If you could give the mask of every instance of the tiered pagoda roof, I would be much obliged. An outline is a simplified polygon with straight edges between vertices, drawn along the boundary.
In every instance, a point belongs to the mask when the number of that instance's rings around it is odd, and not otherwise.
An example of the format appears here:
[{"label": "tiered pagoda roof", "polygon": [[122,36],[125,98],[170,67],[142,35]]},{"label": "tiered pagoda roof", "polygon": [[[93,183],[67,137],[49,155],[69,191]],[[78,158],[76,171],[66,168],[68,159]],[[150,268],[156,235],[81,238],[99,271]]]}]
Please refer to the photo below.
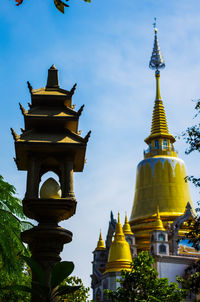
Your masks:
[{"label": "tiered pagoda roof", "polygon": [[[59,88],[58,77],[58,71],[53,64],[48,71],[47,87],[37,89],[33,89],[28,81],[28,86],[31,96],[31,105],[29,102],[29,110],[25,110],[21,104],[19,105],[24,117],[25,130],[22,129],[22,133],[18,136],[12,128],[12,133],[15,139],[16,155],[16,163],[19,170],[27,170],[29,152],[51,153],[56,152],[62,154],[66,152],[72,153],[74,157],[74,171],[82,171],[84,166],[86,145],[90,135],[90,131],[84,138],[80,136],[81,131],[78,131],[78,126],[79,118],[85,105],[82,105],[78,111],[75,111],[75,105],[72,105],[72,97],[76,88],[76,83],[70,91]],[[49,148],[49,144],[51,144],[51,148]]]}]

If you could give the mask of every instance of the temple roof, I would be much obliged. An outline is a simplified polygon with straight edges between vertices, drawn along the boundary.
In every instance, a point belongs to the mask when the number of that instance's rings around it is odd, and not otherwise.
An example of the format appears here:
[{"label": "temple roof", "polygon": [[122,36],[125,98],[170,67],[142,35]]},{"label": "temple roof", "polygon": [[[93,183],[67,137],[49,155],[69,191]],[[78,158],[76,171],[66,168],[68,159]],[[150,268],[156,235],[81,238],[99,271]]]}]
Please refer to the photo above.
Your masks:
[{"label": "temple roof", "polygon": [[51,133],[41,132],[39,133],[34,131],[34,130],[30,130],[21,134],[16,140],[18,142],[31,142],[54,143],[66,143],[77,144],[84,143],[86,142],[84,138],[75,133],[73,133],[68,130],[59,133],[55,132],[56,133],[51,132]]},{"label": "temple roof", "polygon": [[57,95],[64,96],[68,94],[69,92],[69,91],[61,89],[48,89],[45,87],[44,87],[37,89],[33,89],[32,92],[33,95]]},{"label": "temple roof", "polygon": [[31,109],[25,113],[25,115],[30,116],[34,116],[51,117],[55,117],[59,116],[60,117],[73,117],[77,115],[77,113],[73,110],[69,108],[65,107],[67,108],[60,107],[62,108],[56,107],[58,108],[46,107],[36,107]]},{"label": "temple roof", "polygon": [[27,82],[31,97],[30,109],[26,110],[20,103],[20,109],[24,117],[25,129],[21,128],[22,133],[18,136],[12,128],[11,130],[15,141],[16,155],[16,163],[19,170],[27,170],[30,153],[37,155],[39,157],[46,153],[47,155],[52,157],[54,152],[58,153],[61,159],[67,156],[65,155],[67,154],[74,157],[74,171],[82,171],[85,161],[85,150],[91,131],[84,137],[80,137],[81,131],[78,131],[78,121],[85,105],[82,105],[76,112],[74,109],[75,105],[72,105],[72,97],[76,88],[76,84],[68,91],[60,88],[58,80],[58,71],[54,65],[49,68],[46,88],[33,89],[33,88],[29,82]]}]

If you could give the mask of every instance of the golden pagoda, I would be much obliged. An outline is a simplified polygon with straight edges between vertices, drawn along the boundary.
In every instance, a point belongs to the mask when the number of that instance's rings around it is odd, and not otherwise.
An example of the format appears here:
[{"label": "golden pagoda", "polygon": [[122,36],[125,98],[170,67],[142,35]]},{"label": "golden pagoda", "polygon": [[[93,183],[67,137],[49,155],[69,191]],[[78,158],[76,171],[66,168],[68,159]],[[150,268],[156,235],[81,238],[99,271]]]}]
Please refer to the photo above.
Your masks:
[{"label": "golden pagoda", "polygon": [[156,221],[152,222],[152,226],[154,230],[159,231],[166,231],[166,230],[163,225],[163,223],[160,217],[159,207],[157,207],[157,211],[155,220]]},{"label": "golden pagoda", "polygon": [[115,232],[114,240],[112,242],[109,251],[108,260],[107,262],[105,274],[111,272],[119,272],[122,270],[131,270],[130,263],[131,265],[132,259],[131,254],[130,247],[127,241],[126,241],[124,233],[120,221],[120,216],[118,212],[118,221],[116,225]]},{"label": "golden pagoda", "polygon": [[128,223],[127,212],[125,215],[125,221],[123,227],[123,231],[125,235],[130,235],[128,234],[133,235],[133,233],[130,226],[129,221]]},{"label": "golden pagoda", "polygon": [[[149,148],[144,153],[144,159],[138,165],[136,175],[135,193],[132,211],[130,221],[131,228],[135,235],[138,251],[149,249],[150,232],[155,228],[155,223],[158,218],[156,214],[158,205],[159,209],[159,216],[165,228],[168,222],[173,223],[175,219],[184,213],[188,202],[192,203],[190,195],[188,183],[185,182],[186,172],[184,162],[178,156],[173,145],[175,139],[173,135],[169,133],[165,111],[160,92],[160,69],[164,68],[165,64],[159,47],[157,35],[157,28],[155,28],[155,34],[153,51],[149,65],[150,69],[155,69],[156,87],[156,97],[153,112],[151,132],[149,136],[145,140]],[[183,236],[186,230],[183,226],[179,234]]]},{"label": "golden pagoda", "polygon": [[102,235],[100,230],[100,233],[99,238],[96,249],[94,250],[106,250],[104,242],[102,238]]}]

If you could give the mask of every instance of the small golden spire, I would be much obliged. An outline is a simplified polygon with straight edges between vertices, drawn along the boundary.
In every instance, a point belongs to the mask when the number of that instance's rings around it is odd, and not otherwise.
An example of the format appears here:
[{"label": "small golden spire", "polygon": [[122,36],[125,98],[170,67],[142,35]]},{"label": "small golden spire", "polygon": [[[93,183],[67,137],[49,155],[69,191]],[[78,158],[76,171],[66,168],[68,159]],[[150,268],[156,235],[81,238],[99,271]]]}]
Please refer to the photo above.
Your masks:
[{"label": "small golden spire", "polygon": [[156,97],[153,112],[151,129],[151,133],[145,140],[145,141],[147,144],[153,140],[154,139],[164,138],[169,139],[172,143],[175,142],[175,139],[173,135],[169,133],[168,128],[167,121],[165,113],[165,111],[162,100],[161,99],[160,89],[159,80],[160,76],[160,72],[158,70],[155,72],[156,78]]},{"label": "small golden spire", "polygon": [[100,229],[100,231],[99,239],[97,245],[97,246],[95,250],[105,250],[106,249],[105,246],[104,242],[102,238],[102,234]]},{"label": "small golden spire", "polygon": [[122,227],[120,220],[120,214],[118,211],[118,221],[116,225],[115,232],[115,237],[113,237],[117,240],[121,240],[121,237],[125,238],[124,235]]},{"label": "small golden spire", "polygon": [[118,211],[118,223],[120,223],[120,213]]},{"label": "small golden spire", "polygon": [[125,221],[123,227],[123,231],[125,235],[129,235],[127,234],[133,235],[133,232],[131,230],[130,224],[129,224],[127,216],[127,213],[125,213]]},{"label": "small golden spire", "polygon": [[112,241],[109,252],[107,266],[106,264],[106,269],[105,273],[112,272],[114,272],[124,270],[129,270],[131,269],[130,265],[132,261],[131,253],[130,251],[130,247],[127,241],[126,241],[120,221],[120,216],[118,212],[118,221],[116,225],[115,232],[114,240]]},{"label": "small golden spire", "polygon": [[165,231],[165,229],[163,225],[163,223],[160,217],[159,206],[157,206],[156,220],[155,221],[152,225],[152,226],[154,229],[155,230],[160,230]]},{"label": "small golden spire", "polygon": [[157,219],[161,219],[160,218],[159,205],[158,206],[157,204]]}]

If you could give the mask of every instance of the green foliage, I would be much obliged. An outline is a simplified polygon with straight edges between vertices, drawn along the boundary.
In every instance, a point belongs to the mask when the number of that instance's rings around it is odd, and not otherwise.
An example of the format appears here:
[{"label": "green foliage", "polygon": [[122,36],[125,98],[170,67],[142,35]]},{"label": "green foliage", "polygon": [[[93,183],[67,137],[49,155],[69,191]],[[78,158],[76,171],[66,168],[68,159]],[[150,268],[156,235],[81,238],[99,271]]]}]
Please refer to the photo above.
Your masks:
[{"label": "green foliage", "polygon": [[191,293],[196,294],[200,294],[200,260],[196,262],[191,266],[187,269],[187,271],[186,278],[184,279],[179,277],[177,280],[180,284],[181,282],[182,287]]},{"label": "green foliage", "polygon": [[26,272],[18,272],[21,274],[18,274],[17,279],[15,278],[14,274],[10,275],[7,271],[3,270],[0,269],[0,284],[3,288],[4,287],[7,285],[9,286],[9,289],[5,291],[4,291],[0,289],[0,302],[6,302],[4,301],[15,302],[30,302],[30,294],[26,293],[23,293],[19,290],[18,289],[14,290],[13,287],[15,287],[16,280],[20,283],[26,285],[31,284],[31,276]]},{"label": "green foliage", "polygon": [[187,279],[181,278],[177,278],[177,281],[182,284],[182,288],[185,289],[190,292],[194,294],[200,294],[200,285],[199,287],[200,281],[200,272],[196,272],[196,273],[189,275],[191,276]]},{"label": "green foliage", "polygon": [[[199,151],[200,153],[200,123],[198,123],[192,126],[187,128],[185,132],[182,134],[184,139],[186,140],[186,142],[189,146],[187,150],[186,149],[186,154],[189,154],[194,151]],[[200,100],[198,101],[197,102],[195,108],[196,111],[195,118],[199,116],[200,112]]]},{"label": "green foliage", "polygon": [[193,221],[189,221],[188,223],[190,228],[190,230],[186,235],[189,240],[190,243],[192,243],[192,246],[198,251],[200,251],[200,219],[199,217],[195,217],[197,218]]},{"label": "green foliage", "polygon": [[64,279],[70,275],[73,272],[74,268],[74,264],[72,262],[68,262],[64,261],[55,265],[52,270],[51,277],[51,287],[54,288],[61,284],[62,283]]},{"label": "green foliage", "polygon": [[66,278],[63,284],[69,285],[72,286],[80,286],[80,288],[76,291],[73,293],[65,295],[60,298],[59,302],[88,302],[89,290],[91,289],[84,287],[84,286],[81,279],[77,277],[73,276]]},{"label": "green foliage", "polygon": [[115,291],[106,290],[107,295],[111,301],[122,302],[134,302],[138,301],[143,302],[151,302],[155,301],[159,302],[163,301],[168,302],[175,302],[182,301],[186,294],[186,290],[183,290],[179,288],[177,283],[169,283],[168,278],[158,278],[158,274],[155,268],[153,267],[154,261],[153,257],[149,255],[147,251],[142,251],[137,257],[133,259],[130,272],[126,271],[121,271],[121,277],[120,282],[121,286]]},{"label": "green foliage", "polygon": [[[17,198],[15,196],[16,191],[14,187],[8,183],[4,181],[3,177],[0,174],[0,285],[3,286],[8,285],[12,287],[15,283],[26,284],[30,284],[30,275],[26,272],[24,262],[18,255],[21,253],[24,254],[28,254],[28,251],[21,241],[20,236],[21,231],[25,230],[32,225],[26,221],[21,220],[25,218],[22,208],[21,201]],[[12,301],[10,302],[19,301],[28,301],[28,295],[22,295],[18,292],[9,291],[5,292],[0,291],[0,301]]]},{"label": "green foliage", "polygon": [[31,269],[34,274],[36,280],[32,282],[32,287],[24,285],[18,284],[20,285],[14,285],[10,286],[8,285],[0,288],[1,290],[6,291],[14,290],[14,291],[30,293],[39,298],[40,301],[49,302],[54,301],[55,298],[65,295],[71,294],[80,289],[80,285],[73,286],[66,284],[62,285],[62,282],[71,274],[74,269],[74,263],[65,261],[61,262],[58,262],[53,268],[51,272],[51,277],[50,286],[47,286],[45,280],[45,273],[40,264],[31,258],[30,257],[22,256],[21,258],[26,261],[26,262]]},{"label": "green foliage", "polygon": [[17,258],[17,254],[23,251],[24,253],[28,252],[21,241],[20,236],[21,231],[26,230],[24,229],[30,228],[31,224],[26,221],[20,219],[25,219],[25,215],[23,213],[21,202],[19,199],[14,196],[16,192],[15,188],[11,185],[3,180],[3,178],[0,174],[0,255],[3,266],[8,272],[8,273],[13,272],[17,272],[19,268],[20,262]]}]

